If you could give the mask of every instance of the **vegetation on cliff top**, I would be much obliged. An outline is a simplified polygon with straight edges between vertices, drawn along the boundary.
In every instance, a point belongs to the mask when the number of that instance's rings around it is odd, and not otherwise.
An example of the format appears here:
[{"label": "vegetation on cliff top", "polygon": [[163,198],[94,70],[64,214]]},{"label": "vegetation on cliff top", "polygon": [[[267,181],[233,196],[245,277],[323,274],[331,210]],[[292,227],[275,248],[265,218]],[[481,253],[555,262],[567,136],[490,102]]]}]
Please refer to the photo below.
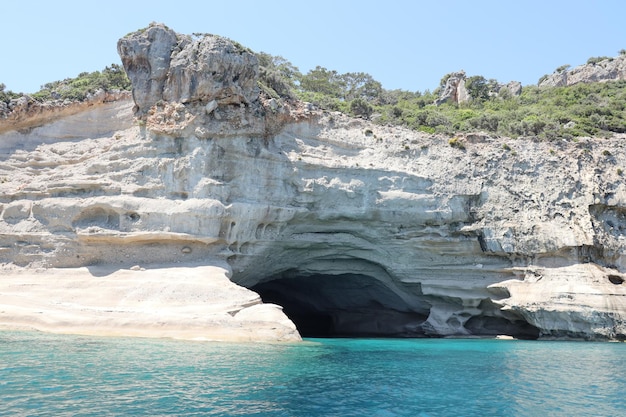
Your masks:
[{"label": "vegetation on cliff top", "polygon": [[319,66],[305,74],[300,73],[296,67],[283,58],[260,53],[262,84],[278,96],[296,98],[313,103],[324,109],[338,111],[371,119],[379,123],[400,125],[430,133],[443,133],[452,135],[459,132],[482,131],[510,137],[530,136],[550,140],[560,138],[571,139],[581,136],[608,136],[614,133],[626,133],[626,81],[580,84],[564,87],[547,87],[525,86],[520,96],[515,96],[502,88],[498,94],[489,93],[498,82],[479,76],[468,77],[466,86],[473,100],[460,105],[448,103],[437,106],[433,105],[446,81],[445,75],[436,91],[414,92],[399,90],[387,90],[367,73],[340,73]]},{"label": "vegetation on cliff top", "polygon": [[[497,84],[497,80],[487,80],[481,76],[468,77],[466,86],[473,99],[461,105],[446,103],[437,106],[433,104],[445,82],[445,75],[435,91],[414,92],[402,90],[387,90],[369,74],[360,72],[341,73],[318,66],[304,74],[286,59],[261,52],[257,54],[260,66],[259,87],[268,95],[275,98],[294,98],[313,103],[323,109],[343,112],[354,116],[367,118],[379,123],[399,125],[430,133],[441,133],[453,135],[459,132],[482,131],[510,137],[530,136],[550,140],[558,138],[572,139],[581,136],[605,136],[626,132],[626,81],[580,84],[564,87],[547,87],[525,86],[519,97],[501,89],[499,94],[490,94],[492,87]],[[131,85],[121,65],[113,64],[102,71],[84,72],[75,77],[46,84],[30,97],[38,101],[65,100],[81,101],[98,90],[130,90]],[[0,102],[7,103],[23,95],[7,90],[4,84],[0,84]]]},{"label": "vegetation on cliff top", "polygon": [[[101,71],[87,72],[81,73],[76,77],[48,83],[42,86],[38,92],[28,95],[33,99],[41,102],[49,100],[61,100],[82,101],[90,94],[94,93],[98,90],[110,91],[117,90],[131,90],[131,84],[122,66],[114,63]],[[8,104],[11,100],[25,95],[22,93],[16,93],[6,89],[5,84],[0,84],[0,102],[4,102]]]}]

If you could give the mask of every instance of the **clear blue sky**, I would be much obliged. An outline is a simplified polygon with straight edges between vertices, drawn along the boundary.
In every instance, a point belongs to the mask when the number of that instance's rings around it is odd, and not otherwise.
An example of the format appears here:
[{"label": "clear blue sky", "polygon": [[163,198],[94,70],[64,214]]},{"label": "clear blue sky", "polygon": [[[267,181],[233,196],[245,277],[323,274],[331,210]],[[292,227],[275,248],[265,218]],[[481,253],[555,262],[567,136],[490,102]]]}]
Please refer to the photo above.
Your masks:
[{"label": "clear blue sky", "polygon": [[354,1],[330,0],[290,1],[276,0],[160,1],[106,0],[101,2],[0,0],[0,27],[2,31],[2,57],[0,61],[0,82],[15,92],[36,92],[44,83],[75,76],[82,71],[102,70],[108,64],[120,62],[116,49],[117,40],[129,32],[145,27],[152,21],[164,23],[179,33],[207,32],[228,37],[254,50],[284,56],[304,73],[318,65],[341,72],[367,72],[389,89],[423,90],[436,88],[442,76],[450,72],[464,69],[468,75],[479,75],[505,82],[516,79],[526,85],[536,83],[541,76],[564,64],[580,65],[593,56],[616,56],[619,50],[626,47],[626,2],[622,0],[519,0],[456,0],[422,1],[416,0]]}]

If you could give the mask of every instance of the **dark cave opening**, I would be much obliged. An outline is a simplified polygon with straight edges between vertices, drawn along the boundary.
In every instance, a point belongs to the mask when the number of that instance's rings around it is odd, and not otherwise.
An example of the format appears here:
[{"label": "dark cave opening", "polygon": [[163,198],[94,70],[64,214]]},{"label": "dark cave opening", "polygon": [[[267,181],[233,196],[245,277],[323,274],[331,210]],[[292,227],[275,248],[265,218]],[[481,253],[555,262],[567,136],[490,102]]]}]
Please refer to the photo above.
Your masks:
[{"label": "dark cave opening", "polygon": [[258,284],[251,289],[259,294],[264,302],[277,304],[283,307],[284,312],[294,323],[303,337],[425,337],[421,326],[427,318],[429,306],[422,310],[412,308],[394,292],[377,279],[361,274],[348,274],[332,275],[314,274],[304,276],[280,277]]},{"label": "dark cave opening", "polygon": [[525,340],[536,340],[539,336],[539,329],[522,320],[510,320],[503,317],[483,316],[473,316],[465,324],[465,328],[472,333],[484,336],[491,336],[506,335]]},{"label": "dark cave opening", "polygon": [[[427,321],[434,304],[450,304],[451,309],[464,309],[458,301],[423,295],[420,291],[411,295],[408,301],[380,280],[365,274],[304,274],[291,270],[265,280],[250,288],[261,296],[263,302],[280,305],[287,316],[292,320],[303,337],[388,337],[393,338],[442,337]],[[455,320],[459,332],[456,336],[493,337],[504,334],[519,339],[538,339],[540,330],[528,323],[516,313],[502,310],[488,298],[478,305],[479,311],[470,316],[467,312],[448,319],[448,324]],[[463,324],[458,320],[464,316]]]}]

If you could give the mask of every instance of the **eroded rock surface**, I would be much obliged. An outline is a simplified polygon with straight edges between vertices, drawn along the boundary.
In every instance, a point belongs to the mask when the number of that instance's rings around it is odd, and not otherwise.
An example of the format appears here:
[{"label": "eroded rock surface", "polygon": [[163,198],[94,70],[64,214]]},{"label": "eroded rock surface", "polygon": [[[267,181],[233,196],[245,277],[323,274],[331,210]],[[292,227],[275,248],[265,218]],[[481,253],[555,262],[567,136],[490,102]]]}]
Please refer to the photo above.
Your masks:
[{"label": "eroded rock surface", "polygon": [[[0,143],[20,137],[29,146],[3,148],[0,164],[0,259],[6,272],[19,268],[79,268],[92,265],[130,266],[208,264],[227,261],[233,282],[256,291],[267,301],[279,304],[304,334],[328,335],[435,336],[508,335],[525,338],[556,337],[623,339],[626,335],[625,278],[626,188],[621,171],[626,164],[625,137],[547,143],[474,134],[457,138],[464,146],[451,147],[446,138],[398,128],[376,125],[336,113],[317,111],[302,103],[272,102],[242,94],[247,102],[193,101],[137,101],[147,116],[139,126],[129,122],[133,116],[129,103],[118,103],[118,116],[109,120],[110,132],[67,130],[62,127],[94,115],[88,111],[27,132],[10,132],[0,136]],[[239,316],[243,324],[251,317],[284,317],[259,305]],[[122,55],[125,64],[136,61]],[[188,74],[182,66],[176,74]]]},{"label": "eroded rock surface", "polygon": [[139,115],[143,115],[158,102],[162,101],[180,103],[200,102],[208,105],[207,109],[209,113],[218,105],[248,105],[258,100],[259,94],[257,83],[259,69],[257,57],[252,52],[225,38],[214,35],[196,35],[192,36],[178,34],[163,24],[152,24],[148,28],[127,35],[118,42],[118,50],[127,73],[133,85],[133,95]]},{"label": "eroded rock surface", "polygon": [[608,58],[598,62],[580,65],[568,70],[558,70],[542,79],[538,84],[541,87],[556,87],[572,85],[580,83],[585,83],[626,80],[626,55],[621,55],[614,58]]},{"label": "eroded rock surface", "polygon": [[127,270],[105,265],[81,268],[32,270],[26,269],[7,271],[0,280],[0,327],[36,329],[58,333],[118,336],[161,337],[201,340],[256,341],[296,341],[300,338],[294,325],[284,315],[278,305],[262,304],[258,294],[234,284],[228,278],[228,267],[224,265],[153,265],[147,269],[137,265]]},{"label": "eroded rock surface", "polygon": [[[103,104],[130,99],[130,92],[126,91],[106,91],[99,89],[94,93],[87,96],[84,101],[60,100],[53,100],[40,102],[27,95],[11,100],[8,106],[3,102],[0,102],[0,133],[24,129],[28,129],[53,122],[58,119],[73,115],[87,110],[92,107],[100,108]],[[7,145],[0,143],[0,147]]]},{"label": "eroded rock surface", "polygon": [[466,75],[464,71],[450,73],[435,103],[437,105],[439,105],[448,102],[455,104],[459,104],[464,103],[470,100],[470,96],[465,86]]}]

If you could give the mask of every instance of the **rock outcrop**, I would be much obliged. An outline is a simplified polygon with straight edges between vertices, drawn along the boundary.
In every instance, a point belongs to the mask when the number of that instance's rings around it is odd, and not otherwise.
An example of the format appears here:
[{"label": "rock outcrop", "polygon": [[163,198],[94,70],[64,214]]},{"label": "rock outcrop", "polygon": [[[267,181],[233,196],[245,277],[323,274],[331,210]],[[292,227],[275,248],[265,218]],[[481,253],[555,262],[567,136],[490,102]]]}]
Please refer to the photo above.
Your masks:
[{"label": "rock outcrop", "polygon": [[436,106],[448,102],[458,104],[464,103],[470,100],[470,96],[465,87],[466,76],[465,72],[461,70],[461,71],[448,74],[445,84],[441,89],[439,96],[435,101]]},{"label": "rock outcrop", "polygon": [[626,55],[621,55],[614,58],[607,58],[598,62],[580,65],[568,70],[566,69],[559,69],[552,74],[544,77],[538,82],[538,87],[556,87],[567,86],[582,83],[602,82],[624,80],[626,79]]},{"label": "rock outcrop", "polygon": [[[444,103],[462,104],[477,98],[472,96],[466,85],[467,78],[465,73],[462,69],[461,71],[448,74],[445,83],[442,87],[437,98],[433,104],[440,105]],[[506,84],[499,83],[495,80],[489,80],[487,94],[491,97],[497,97],[506,94],[513,96],[519,96],[522,91],[522,84],[517,81],[512,81]]]},{"label": "rock outcrop", "polygon": [[[256,70],[208,61],[238,54],[224,41],[213,37],[191,40],[202,53],[190,54],[187,65],[178,59],[189,44],[159,24],[120,40],[122,59],[134,84],[138,125],[132,122],[131,102],[120,102],[106,112],[109,131],[85,129],[95,109],[26,131],[0,134],[0,143],[26,145],[0,147],[0,256],[3,278],[26,268],[145,267],[148,274],[152,265],[223,265],[232,282],[261,294],[263,301],[281,306],[303,335],[445,336],[504,335],[526,338],[626,339],[626,191],[621,168],[626,166],[625,138],[548,143],[471,134],[455,138],[462,146],[450,146],[447,138],[353,119],[341,114],[318,111],[302,103],[270,102],[247,87],[219,84],[215,90],[186,88],[183,79],[197,79],[196,68],[232,68],[253,78]],[[278,307],[246,306],[243,298],[234,314],[246,330],[265,320],[263,339],[293,340]],[[145,79],[132,71],[154,66],[169,68]],[[151,46],[153,42],[165,42],[169,47]]]},{"label": "rock outcrop", "polygon": [[128,35],[118,41],[118,51],[128,75],[133,85],[133,97],[137,106],[136,112],[141,116],[145,114],[158,102],[162,101],[187,104],[192,103],[202,103],[207,106],[208,114],[219,105],[249,105],[259,99],[258,76],[259,70],[257,57],[249,50],[222,37],[211,35],[179,35],[163,24],[152,24],[146,29]]},{"label": "rock outcrop", "polygon": [[517,96],[521,95],[522,91],[522,86],[521,82],[517,81],[511,81],[506,84],[498,84],[498,92],[497,92],[499,95],[503,88],[507,90],[512,96]]},{"label": "rock outcrop", "polygon": [[187,265],[152,265],[148,268],[137,266],[125,269],[110,265],[75,268],[32,270],[24,269],[7,271],[0,280],[0,327],[43,330],[56,333],[116,336],[159,337],[199,340],[258,341],[296,341],[300,338],[294,325],[275,305],[263,304],[256,293],[236,285],[228,280],[228,265]]}]

